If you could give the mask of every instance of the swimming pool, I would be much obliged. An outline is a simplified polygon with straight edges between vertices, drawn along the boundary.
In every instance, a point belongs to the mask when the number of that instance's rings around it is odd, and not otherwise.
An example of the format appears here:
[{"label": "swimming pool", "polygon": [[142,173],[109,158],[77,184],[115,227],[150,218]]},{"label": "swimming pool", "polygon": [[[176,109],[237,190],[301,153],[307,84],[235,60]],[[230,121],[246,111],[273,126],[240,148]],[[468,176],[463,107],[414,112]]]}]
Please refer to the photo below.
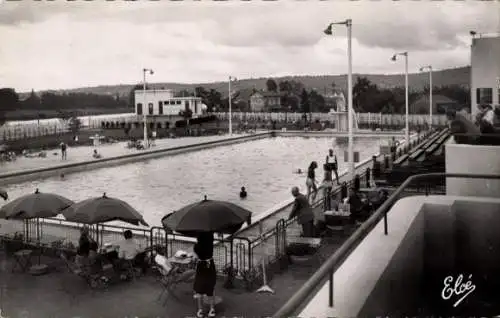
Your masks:
[{"label": "swimming pool", "polygon": [[[289,187],[296,185],[303,190],[305,186],[305,175],[294,174],[293,171],[299,168],[305,170],[312,160],[318,161],[320,168],[316,170],[318,180],[322,179],[322,165],[328,149],[332,147],[333,138],[274,137],[214,148],[112,167],[66,175],[64,179],[57,177],[9,185],[7,189],[11,198],[33,192],[37,187],[42,192],[56,193],[77,201],[107,193],[111,197],[116,197],[126,201],[143,213],[145,219],[151,226],[158,225],[164,215],[192,202],[203,199],[205,194],[210,199],[230,201],[245,207],[258,215],[290,197]],[[361,161],[369,158],[379,150],[379,146],[388,141],[380,138],[360,138],[355,140],[355,151],[359,151]],[[343,161],[344,145],[334,146],[339,160],[339,174],[348,167]],[[242,185],[247,188],[248,196],[247,200],[239,200],[239,190]]]}]

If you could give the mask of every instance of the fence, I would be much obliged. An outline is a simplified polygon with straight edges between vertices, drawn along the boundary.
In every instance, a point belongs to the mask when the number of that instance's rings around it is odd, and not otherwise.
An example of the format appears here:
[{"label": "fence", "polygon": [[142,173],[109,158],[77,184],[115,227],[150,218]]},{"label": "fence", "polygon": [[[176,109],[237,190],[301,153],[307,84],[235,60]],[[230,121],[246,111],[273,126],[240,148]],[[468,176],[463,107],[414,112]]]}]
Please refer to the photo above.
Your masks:
[{"label": "fence", "polygon": [[[271,120],[281,122],[289,122],[302,121],[303,113],[271,113],[257,112],[253,113],[233,112],[231,116],[233,120],[246,121],[267,121]],[[388,126],[401,126],[405,124],[405,115],[399,114],[364,113],[356,113],[358,125],[365,125],[374,124]],[[409,124],[412,126],[427,125],[429,120],[429,115],[410,114],[408,118]],[[334,115],[327,113],[311,113],[311,117],[313,121],[318,120],[323,122],[326,121],[331,121],[334,119]],[[433,115],[433,126],[442,126],[446,125],[447,121],[446,115],[442,114]],[[221,120],[228,120],[229,114],[225,112],[212,113]]]},{"label": "fence", "polygon": [[[0,127],[0,141],[9,141],[30,138],[34,138],[42,136],[63,134],[69,132],[70,130],[68,123],[62,120],[50,120],[50,122],[44,121],[38,123],[34,121],[19,122],[12,125],[4,125]],[[102,129],[102,122],[124,122],[129,123],[137,121],[137,115],[125,115],[117,116],[109,115],[111,116],[79,117],[82,122],[82,128],[93,129]]]},{"label": "fence", "polygon": [[[28,124],[21,123],[14,125],[5,125],[0,128],[0,141],[9,141],[30,138],[34,138],[42,136],[63,134],[70,131],[68,124],[63,121],[37,124],[31,120]],[[359,128],[364,128],[367,126],[374,127],[374,125],[394,127],[402,127],[405,123],[405,115],[397,114],[363,113],[356,113]],[[281,122],[293,122],[302,121],[303,113],[254,113],[232,112],[232,120],[239,121],[266,122],[270,120]],[[81,117],[83,127],[90,129],[102,129],[104,123],[134,123],[139,120],[135,114],[117,116]],[[411,114],[409,117],[409,123],[411,127],[427,125],[429,115],[423,115]],[[331,122],[334,118],[331,114],[325,113],[311,113],[313,121],[318,120],[324,122]],[[438,114],[433,116],[433,126],[445,126],[447,123],[446,115]],[[228,120],[228,113],[210,113],[215,116],[220,120]],[[466,116],[470,119],[470,115]]]}]

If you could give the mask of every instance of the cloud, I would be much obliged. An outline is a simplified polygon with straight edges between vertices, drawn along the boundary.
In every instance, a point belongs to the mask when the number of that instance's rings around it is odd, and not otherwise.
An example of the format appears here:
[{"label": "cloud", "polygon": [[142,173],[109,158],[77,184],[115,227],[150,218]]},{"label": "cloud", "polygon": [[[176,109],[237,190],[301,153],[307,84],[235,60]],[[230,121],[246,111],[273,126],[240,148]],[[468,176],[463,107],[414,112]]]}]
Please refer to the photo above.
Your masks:
[{"label": "cloud", "polygon": [[226,81],[229,74],[240,78],[308,74],[346,74],[346,27],[337,25],[332,36],[327,36],[322,32],[329,22],[353,18],[353,71],[359,73],[393,73],[402,71],[402,63],[389,63],[389,57],[396,51],[410,51],[410,71],[417,71],[421,65],[433,64],[436,69],[468,64],[469,29],[484,32],[500,31],[498,4],[491,2],[441,2],[437,4],[429,2],[349,1],[302,2],[282,0],[274,2],[169,2],[133,1],[17,2],[3,3],[0,13],[0,35],[2,39],[0,50],[0,80],[4,85],[23,90],[88,86],[103,84],[135,83],[141,80],[141,68],[148,67],[155,69],[154,81],[192,82]]},{"label": "cloud", "polygon": [[472,29],[497,30],[500,25],[498,6],[493,2],[449,2],[445,3],[436,1],[437,2],[414,2],[406,3],[400,2],[391,4],[391,8],[384,14],[375,15],[371,21],[364,20],[356,33],[356,38],[364,45],[371,47],[391,48],[397,50],[416,50],[427,51],[439,49],[452,49],[465,46],[460,37]]}]

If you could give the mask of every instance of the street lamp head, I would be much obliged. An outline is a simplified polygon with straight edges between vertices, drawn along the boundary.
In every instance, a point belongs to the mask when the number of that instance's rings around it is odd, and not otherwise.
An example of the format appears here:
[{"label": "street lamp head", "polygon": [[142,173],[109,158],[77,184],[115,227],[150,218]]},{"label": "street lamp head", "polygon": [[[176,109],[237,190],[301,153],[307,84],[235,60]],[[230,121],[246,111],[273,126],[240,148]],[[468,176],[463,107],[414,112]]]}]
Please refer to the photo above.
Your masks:
[{"label": "street lamp head", "polygon": [[152,74],[153,76],[154,72],[151,68],[149,71],[151,76]]},{"label": "street lamp head", "polygon": [[396,61],[397,59],[397,55],[396,54],[391,57],[391,61]]},{"label": "street lamp head", "polygon": [[332,25],[334,24],[330,24],[324,31],[325,34],[328,35],[332,35],[333,33]]},{"label": "street lamp head", "polygon": [[473,38],[477,33],[477,32],[472,30],[468,32],[470,33],[470,34]]}]

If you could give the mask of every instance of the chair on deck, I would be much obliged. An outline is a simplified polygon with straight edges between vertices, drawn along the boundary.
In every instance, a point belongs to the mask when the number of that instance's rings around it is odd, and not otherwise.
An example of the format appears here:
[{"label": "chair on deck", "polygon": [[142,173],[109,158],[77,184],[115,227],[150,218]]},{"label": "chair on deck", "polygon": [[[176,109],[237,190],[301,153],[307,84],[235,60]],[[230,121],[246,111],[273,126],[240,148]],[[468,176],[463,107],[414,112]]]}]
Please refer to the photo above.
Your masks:
[{"label": "chair on deck", "polygon": [[[152,268],[156,274],[158,280],[162,286],[162,290],[158,297],[159,301],[165,293],[175,296],[173,292],[174,288],[180,284],[193,282],[195,274],[196,274],[195,270],[191,269],[184,270],[168,262],[168,261],[162,254],[157,254],[154,258],[154,263],[152,266]],[[168,300],[168,294],[164,301],[163,305],[165,306]]]},{"label": "chair on deck", "polygon": [[[304,263],[309,262],[310,259],[315,259],[321,265],[323,260],[319,252],[322,242],[322,238],[304,237],[297,236],[295,237],[289,237],[287,240],[287,252],[289,259],[292,263]],[[304,254],[306,255],[299,255]]]},{"label": "chair on deck", "polygon": [[102,276],[101,273],[92,273],[91,265],[87,265],[79,266],[73,262],[70,261],[65,253],[61,251],[60,257],[65,264],[69,272],[84,279],[84,280],[88,285],[91,289],[94,289],[107,286],[107,278]]}]

